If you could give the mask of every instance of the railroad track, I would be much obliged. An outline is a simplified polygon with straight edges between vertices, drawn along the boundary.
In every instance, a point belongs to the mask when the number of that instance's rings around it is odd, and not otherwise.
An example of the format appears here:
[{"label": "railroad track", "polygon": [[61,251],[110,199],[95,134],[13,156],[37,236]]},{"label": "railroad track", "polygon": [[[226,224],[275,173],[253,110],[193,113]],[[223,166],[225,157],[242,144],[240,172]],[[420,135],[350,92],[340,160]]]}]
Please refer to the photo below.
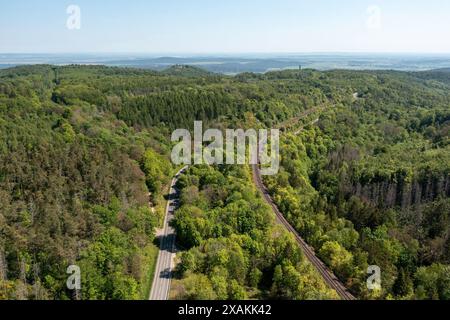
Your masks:
[{"label": "railroad track", "polygon": [[[314,249],[307,244],[306,242],[292,226],[280,211],[272,199],[268,191],[263,182],[259,165],[253,165],[253,179],[255,184],[263,196],[265,200],[271,207],[276,216],[278,222],[284,226],[288,231],[292,233],[307,258],[320,274],[327,285],[336,291],[342,300],[356,300],[356,299],[341,282],[316,255]],[[308,114],[308,115],[315,111],[322,109],[320,108],[314,108],[312,112],[309,111],[302,115]],[[303,126],[294,134],[298,135],[302,131],[305,126]],[[311,124],[317,123],[319,119],[315,119]]]},{"label": "railroad track", "polygon": [[291,225],[280,211],[272,199],[262,180],[259,165],[253,165],[253,177],[255,184],[263,196],[265,200],[271,207],[276,216],[278,222],[284,226],[287,230],[293,234],[297,242],[300,246],[305,255],[312,265],[316,268],[328,286],[336,291],[342,300],[357,300],[340,281],[326,266],[316,255],[313,248],[310,247],[306,242]]},{"label": "railroad track", "polygon": [[275,127],[277,129],[286,130],[294,126],[302,119],[310,115],[323,110],[328,106],[326,105],[322,105],[307,110],[303,112],[299,115],[295,117],[281,123]]}]

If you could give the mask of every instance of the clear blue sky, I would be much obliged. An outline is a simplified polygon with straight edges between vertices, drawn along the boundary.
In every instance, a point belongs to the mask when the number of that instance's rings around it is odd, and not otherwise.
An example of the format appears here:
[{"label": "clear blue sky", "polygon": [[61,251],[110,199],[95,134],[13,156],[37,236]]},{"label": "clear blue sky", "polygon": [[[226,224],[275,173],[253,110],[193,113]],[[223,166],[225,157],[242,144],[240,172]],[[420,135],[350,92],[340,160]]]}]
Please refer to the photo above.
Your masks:
[{"label": "clear blue sky", "polygon": [[[450,1],[444,0],[222,0],[0,0],[0,52],[31,53],[129,52],[140,53],[214,53],[332,52],[450,52]],[[72,3],[81,8],[81,30],[68,30],[66,26],[68,15],[65,10]],[[379,10],[367,10],[372,6],[377,6]]]}]

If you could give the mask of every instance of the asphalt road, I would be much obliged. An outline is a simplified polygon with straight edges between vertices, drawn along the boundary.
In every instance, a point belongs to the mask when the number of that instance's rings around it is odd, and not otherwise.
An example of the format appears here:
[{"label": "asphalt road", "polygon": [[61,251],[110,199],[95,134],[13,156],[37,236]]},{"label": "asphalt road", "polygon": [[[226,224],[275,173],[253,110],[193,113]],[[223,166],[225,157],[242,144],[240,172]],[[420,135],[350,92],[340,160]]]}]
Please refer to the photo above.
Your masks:
[{"label": "asphalt road", "polygon": [[169,296],[171,280],[174,266],[174,262],[176,250],[175,244],[176,236],[175,230],[170,226],[170,222],[173,220],[175,211],[179,204],[179,193],[175,186],[179,177],[187,168],[186,166],[176,174],[171,183],[166,209],[166,213],[163,228],[163,232],[160,237],[160,250],[158,255],[152,287],[149,300],[168,300]]}]

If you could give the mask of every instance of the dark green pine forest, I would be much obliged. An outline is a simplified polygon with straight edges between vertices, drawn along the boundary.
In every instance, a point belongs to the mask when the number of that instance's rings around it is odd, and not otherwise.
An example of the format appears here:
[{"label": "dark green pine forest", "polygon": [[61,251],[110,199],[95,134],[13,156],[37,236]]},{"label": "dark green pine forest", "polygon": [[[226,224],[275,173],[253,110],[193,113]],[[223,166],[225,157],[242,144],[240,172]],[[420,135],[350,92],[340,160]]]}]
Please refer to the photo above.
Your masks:
[{"label": "dark green pine forest", "polygon": [[[228,76],[213,74],[196,68],[177,66],[161,72],[98,66],[64,66],[35,65],[0,70],[0,299],[148,299],[157,253],[156,229],[162,225],[167,190],[172,176],[178,169],[170,161],[172,130],[179,128],[193,129],[194,120],[203,120],[206,128],[282,128],[280,173],[265,179],[265,183],[283,214],[355,296],[361,299],[450,299],[450,70],[419,72],[373,71],[332,71],[298,70]],[[338,299],[337,294],[329,289],[302,253],[291,234],[275,223],[275,217],[254,186],[250,166],[194,166],[177,182],[181,192],[180,206],[174,222],[180,250],[171,297],[177,299]],[[82,290],[77,296],[66,288],[67,268],[78,264],[82,274]],[[382,281],[380,290],[368,290],[366,284],[368,265],[380,266]]]}]

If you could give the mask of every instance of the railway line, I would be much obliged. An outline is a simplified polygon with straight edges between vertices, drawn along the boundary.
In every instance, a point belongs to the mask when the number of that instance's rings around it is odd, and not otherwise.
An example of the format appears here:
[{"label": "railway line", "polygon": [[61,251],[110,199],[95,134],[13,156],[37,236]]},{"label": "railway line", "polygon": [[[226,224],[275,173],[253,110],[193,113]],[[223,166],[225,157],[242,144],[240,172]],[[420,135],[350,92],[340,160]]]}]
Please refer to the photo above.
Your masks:
[{"label": "railway line", "polygon": [[273,201],[267,189],[263,183],[259,165],[253,165],[253,177],[255,184],[263,196],[265,200],[271,207],[276,216],[278,222],[284,226],[288,231],[292,233],[307,258],[316,269],[329,287],[335,290],[341,299],[346,300],[356,300],[355,298],[333,273],[325,265],[316,255],[313,248],[310,247],[306,242],[291,225],[283,215]]},{"label": "railway line", "polygon": [[[263,182],[259,165],[252,165],[254,182],[260,192],[263,196],[264,200],[269,204],[277,218],[277,222],[284,226],[289,232],[293,234],[296,240],[306,257],[319,273],[325,282],[330,288],[334,289],[341,299],[346,300],[357,300],[342,283],[317,256],[313,248],[309,246],[306,242],[292,226],[280,211],[272,199],[268,191]],[[306,112],[301,116],[309,115],[319,110],[323,109],[323,107],[317,107]],[[302,125],[294,134],[296,135],[300,134],[306,125]],[[319,120],[318,118],[309,123],[312,125],[317,123]]]}]

